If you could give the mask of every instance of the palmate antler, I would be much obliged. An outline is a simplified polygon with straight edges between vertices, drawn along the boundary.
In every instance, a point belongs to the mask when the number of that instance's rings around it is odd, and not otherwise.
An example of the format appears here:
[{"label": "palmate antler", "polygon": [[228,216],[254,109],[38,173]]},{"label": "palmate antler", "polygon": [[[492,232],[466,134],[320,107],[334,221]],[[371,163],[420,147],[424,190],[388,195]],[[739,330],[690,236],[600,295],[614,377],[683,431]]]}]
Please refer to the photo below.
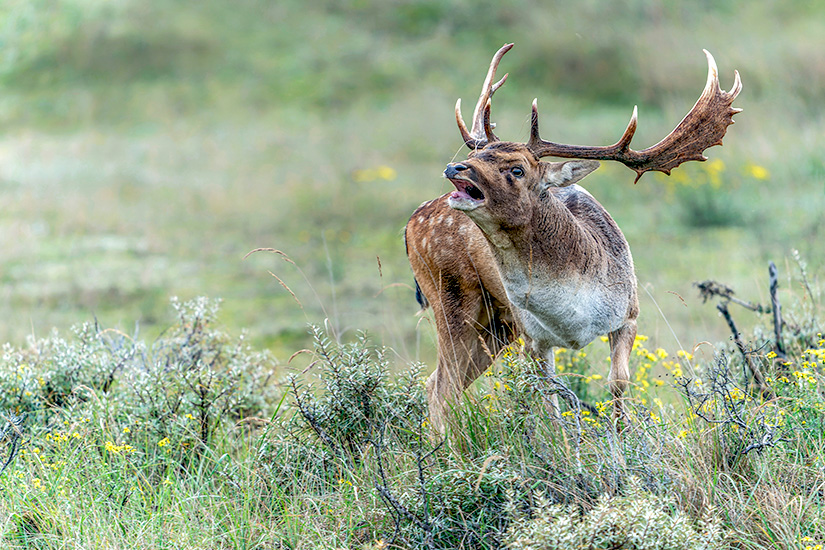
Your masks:
[{"label": "palmate antler", "polygon": [[616,144],[605,147],[571,146],[542,140],[539,135],[537,100],[533,101],[531,136],[527,145],[538,157],[551,156],[582,159],[613,160],[623,163],[637,173],[636,182],[646,171],[660,171],[666,174],[684,162],[694,160],[701,161],[708,160],[702,153],[707,148],[716,145],[721,145],[728,126],[733,124],[732,116],[742,111],[730,106],[742,89],[739,73],[735,71],[734,85],[729,92],[723,91],[719,84],[718,71],[714,58],[707,50],[703,50],[707,57],[709,66],[707,83],[703,92],[692,109],[669,135],[653,146],[641,151],[630,149],[630,143],[637,127],[638,110],[635,106],[630,121],[622,137]]},{"label": "palmate antler", "polygon": [[[561,144],[543,140],[539,134],[537,100],[533,101],[531,135],[527,145],[538,157],[552,156],[568,158],[620,161],[637,173],[636,182],[646,171],[659,171],[669,175],[671,170],[684,162],[693,160],[702,161],[707,160],[702,151],[712,146],[720,145],[729,125],[733,124],[732,116],[742,111],[730,106],[742,89],[739,73],[735,71],[734,85],[728,93],[719,86],[718,71],[714,58],[707,50],[703,50],[707,57],[709,67],[707,83],[703,92],[692,109],[669,135],[653,146],[641,151],[630,149],[630,143],[637,127],[638,111],[635,106],[630,122],[620,140],[611,146],[580,146]],[[474,116],[473,131],[468,133],[459,112],[460,102],[456,105],[456,117],[466,144],[473,150],[498,140],[492,132],[490,122],[490,100],[495,90],[502,85],[506,78],[495,85],[491,84],[501,57],[513,46],[509,43],[499,50],[493,58]]]}]

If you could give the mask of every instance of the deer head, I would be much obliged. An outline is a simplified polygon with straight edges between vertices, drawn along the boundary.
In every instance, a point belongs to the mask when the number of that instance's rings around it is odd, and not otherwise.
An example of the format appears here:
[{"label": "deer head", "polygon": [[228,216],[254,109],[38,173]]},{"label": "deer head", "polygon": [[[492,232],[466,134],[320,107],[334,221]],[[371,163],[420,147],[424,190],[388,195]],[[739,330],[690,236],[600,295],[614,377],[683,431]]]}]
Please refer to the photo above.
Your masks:
[{"label": "deer head", "polygon": [[448,204],[453,208],[464,212],[489,235],[495,226],[516,227],[530,223],[531,215],[527,207],[550,187],[564,187],[577,182],[599,167],[599,161],[579,160],[551,163],[542,161],[525,145],[506,142],[493,142],[482,150],[472,153],[466,161],[449,164],[443,173],[457,189],[449,195]]}]

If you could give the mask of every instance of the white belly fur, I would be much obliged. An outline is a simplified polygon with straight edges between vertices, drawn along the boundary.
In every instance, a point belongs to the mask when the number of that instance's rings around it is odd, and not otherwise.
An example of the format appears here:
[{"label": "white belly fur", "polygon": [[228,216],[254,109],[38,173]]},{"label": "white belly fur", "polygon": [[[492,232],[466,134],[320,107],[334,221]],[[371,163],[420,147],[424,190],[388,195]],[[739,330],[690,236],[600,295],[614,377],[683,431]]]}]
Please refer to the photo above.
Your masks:
[{"label": "white belly fur", "polygon": [[524,278],[514,279],[506,276],[504,282],[508,297],[525,333],[544,351],[552,347],[581,348],[599,336],[614,331],[622,326],[629,306],[628,298],[620,298],[597,282],[549,281],[540,284],[534,279],[531,284]]}]

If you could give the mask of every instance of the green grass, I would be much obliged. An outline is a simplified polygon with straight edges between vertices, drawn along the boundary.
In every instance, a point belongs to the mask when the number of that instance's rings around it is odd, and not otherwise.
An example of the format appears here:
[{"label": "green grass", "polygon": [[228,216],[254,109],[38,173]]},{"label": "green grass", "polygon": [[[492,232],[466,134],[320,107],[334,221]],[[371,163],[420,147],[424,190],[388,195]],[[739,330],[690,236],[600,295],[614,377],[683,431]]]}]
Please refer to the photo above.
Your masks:
[{"label": "green grass", "polygon": [[[798,249],[816,277],[822,272],[821,207],[825,198],[821,98],[825,83],[820,4],[714,3],[701,10],[642,2],[620,7],[591,3],[538,5],[525,1],[477,6],[461,2],[319,3],[209,0],[201,3],[74,0],[27,2],[4,2],[0,66],[0,226],[1,340],[19,342],[94,316],[129,333],[159,334],[164,305],[170,296],[221,295],[227,326],[250,328],[250,338],[284,357],[308,342],[302,325],[328,318],[337,333],[368,328],[406,359],[433,360],[430,330],[417,335],[410,276],[401,241],[402,225],[418,204],[448,190],[440,174],[446,162],[464,156],[450,111],[457,96],[471,103],[490,54],[507,39],[517,43],[502,66],[512,77],[496,99],[496,118],[503,137],[526,140],[529,102],[538,95],[547,135],[562,142],[603,144],[617,139],[635,103],[641,108],[637,147],[655,143],[689,108],[705,82],[703,47],[716,54],[723,87],[730,86],[734,69],[740,69],[745,87],[736,104],[744,109],[721,147],[707,153],[725,164],[721,188],[674,188],[663,178],[647,176],[633,187],[631,171],[606,165],[584,182],[616,218],[631,243],[642,291],[642,331],[670,346],[676,333],[685,347],[726,338],[726,328],[698,300],[691,282],[715,277],[756,301],[767,260],[785,266],[784,293],[792,249]],[[243,255],[260,246],[283,250],[295,264],[267,254]],[[745,175],[752,164],[768,169],[768,180]],[[362,171],[383,166],[394,169],[388,180]],[[678,171],[701,181],[702,166],[686,166]],[[293,291],[301,306],[267,271],[273,272]]]},{"label": "green grass", "polygon": [[[9,0],[0,7],[0,342],[11,342],[2,351],[0,410],[28,411],[21,452],[0,477],[0,546],[12,548],[384,548],[389,539],[408,547],[496,547],[543,497],[582,524],[599,498],[614,498],[614,510],[666,496],[665,513],[695,523],[708,513],[720,522],[730,548],[818,548],[822,543],[822,367],[801,354],[805,346],[821,351],[821,296],[805,287],[821,288],[823,258],[825,43],[823,2],[748,3],[566,2],[318,1]],[[635,147],[653,145],[686,114],[705,82],[704,47],[716,56],[725,89],[738,68],[745,87],[735,105],[744,108],[722,146],[707,150],[710,162],[683,166],[670,178],[647,175],[634,187],[630,170],[606,164],[583,183],[615,217],[631,244],[640,282],[642,343],[658,360],[634,355],[631,428],[617,437],[605,422],[565,416],[560,427],[545,420],[526,360],[518,356],[475,384],[456,412],[461,429],[437,451],[423,433],[422,388],[397,374],[416,361],[434,365],[434,332],[427,317],[419,318],[402,241],[403,225],[417,205],[449,190],[441,175],[445,163],[465,155],[452,117],[456,97],[471,105],[492,52],[507,40],[517,44],[501,65],[511,78],[496,98],[495,117],[503,139],[527,140],[529,103],[538,96],[545,138],[572,143],[605,144],[616,141],[636,103],[641,113]],[[710,303],[703,305],[691,283],[711,278],[730,285],[744,299],[768,304],[767,262],[780,267],[780,296],[789,324],[803,326],[791,357],[792,367],[814,379],[773,372],[777,402],[737,401],[747,428],[734,428],[717,393],[712,401],[718,424],[697,418],[696,404],[674,385],[680,348],[696,356],[678,369],[708,385],[730,333]],[[331,341],[352,341],[360,329],[388,348],[383,358],[366,354],[382,382],[365,390],[350,363],[333,360],[299,374],[323,354],[291,354],[314,345],[306,323],[322,324]],[[598,341],[581,354],[563,354],[564,379],[589,401],[604,401],[605,345]],[[771,344],[767,319],[738,310],[733,315],[754,349]],[[296,372],[310,410],[345,414],[301,415],[284,374]],[[788,440],[745,456],[742,444],[769,431]],[[210,304],[189,298],[221,295],[220,331]],[[375,415],[348,409],[366,394]],[[340,357],[360,356],[358,349],[330,345]],[[325,419],[326,442],[307,418]],[[182,298],[171,322],[167,305],[172,295]],[[728,352],[734,374],[742,371],[735,353]],[[548,531],[549,520],[521,528]],[[647,493],[632,497],[635,477]],[[7,432],[0,455],[7,458],[11,443]],[[99,320],[71,334],[69,326]]]},{"label": "green grass", "polygon": [[[705,361],[678,350],[653,349],[650,339],[638,338],[631,357],[632,381],[624,430],[617,434],[609,418],[566,410],[557,424],[550,421],[543,406],[548,386],[518,349],[508,349],[455,407],[451,431],[445,445],[427,427],[420,364],[394,374],[392,350],[376,347],[365,338],[340,344],[315,327],[312,348],[294,361],[290,377],[273,384],[271,359],[223,330],[214,302],[201,299],[175,306],[175,318],[162,337],[151,344],[91,325],[19,348],[5,347],[0,358],[0,407],[26,415],[16,456],[7,431],[0,454],[10,465],[0,476],[0,536],[4,548],[291,548],[497,548],[517,540],[521,549],[578,548],[592,540],[637,540],[633,548],[817,548],[825,539],[822,493],[825,344],[812,311],[785,310],[804,323],[785,329],[788,365],[775,364],[768,344],[755,357],[777,398],[765,399],[750,391],[735,350],[725,350],[722,360]],[[558,352],[559,379],[585,400],[610,414],[609,395],[602,372],[607,349],[601,341],[582,351]],[[569,542],[547,547],[561,532]],[[747,334],[748,342],[762,342],[762,336]]]}]

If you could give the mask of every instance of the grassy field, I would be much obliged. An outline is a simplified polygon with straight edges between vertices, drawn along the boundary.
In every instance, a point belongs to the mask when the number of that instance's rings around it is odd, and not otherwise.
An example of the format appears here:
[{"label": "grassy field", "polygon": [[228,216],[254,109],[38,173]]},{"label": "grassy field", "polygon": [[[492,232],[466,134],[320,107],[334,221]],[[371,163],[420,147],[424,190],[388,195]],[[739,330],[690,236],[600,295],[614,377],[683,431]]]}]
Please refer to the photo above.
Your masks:
[{"label": "grassy field", "polygon": [[[615,548],[642,550],[821,549],[825,538],[823,431],[825,424],[825,348],[819,311],[785,310],[801,324],[789,323],[782,338],[788,357],[779,359],[771,344],[749,356],[767,377],[764,394],[749,385],[739,353],[729,350],[714,361],[702,361],[688,351],[654,348],[644,335],[636,339],[631,359],[633,377],[621,433],[609,421],[609,394],[600,368],[607,351],[602,348],[557,352],[558,376],[546,380],[516,346],[507,350],[454,408],[448,440],[442,440],[428,428],[420,364],[397,371],[395,353],[362,337],[344,345],[335,343],[324,328],[314,328],[311,348],[301,356],[313,367],[279,378],[275,358],[222,329],[216,301],[173,302],[169,330],[151,344],[89,323],[66,337],[53,335],[20,348],[5,346],[0,357],[0,408],[3,412],[0,485],[0,541],[9,549],[110,549],[130,547],[166,549],[475,549],[561,550]],[[551,423],[542,403],[562,383],[601,412],[567,409]],[[748,342],[765,338],[749,332]]]},{"label": "grassy field", "polygon": [[[605,165],[585,182],[622,226],[634,252],[643,299],[642,332],[669,346],[677,334],[683,346],[726,338],[726,327],[698,298],[691,282],[714,277],[749,299],[762,300],[767,260],[779,263],[787,292],[796,248],[814,276],[822,274],[822,207],[825,200],[822,97],[825,93],[825,61],[819,3],[740,5],[734,2],[708,4],[703,10],[641,2],[620,8],[589,1],[583,4],[512,2],[478,8],[462,2],[334,3],[201,1],[196,9],[183,3],[86,0],[18,1],[3,3],[0,121],[0,259],[2,283],[0,340],[17,342],[96,317],[106,325],[152,337],[163,329],[162,314],[170,297],[222,296],[225,323],[285,356],[308,342],[304,324],[329,318],[337,334],[367,328],[405,358],[432,360],[432,330],[416,331],[415,307],[400,231],[417,204],[449,190],[440,175],[445,163],[464,155],[451,112],[456,97],[471,103],[491,53],[505,40],[517,42],[502,68],[512,74],[495,107],[502,136],[524,141],[530,101],[539,96],[546,131],[554,140],[598,144],[613,142],[622,130],[634,104],[640,107],[639,148],[655,142],[675,125],[701,91],[706,73],[702,47],[715,54],[726,89],[738,68],[745,84],[737,105],[744,108],[721,148],[710,148],[711,163],[683,167],[671,178],[647,176],[634,186],[630,170]],[[244,255],[255,247],[277,247],[295,262],[269,254]],[[295,294],[301,306],[267,271],[275,273]]]},{"label": "grassy field", "polygon": [[[5,431],[1,457],[15,456],[1,476],[3,545],[16,548],[386,548],[389,541],[404,547],[522,547],[558,532],[559,521],[592,526],[591,510],[622,510],[615,529],[630,536],[639,507],[663,512],[643,525],[680,534],[683,547],[820,549],[823,542],[821,303],[825,193],[825,3],[814,2],[597,2],[350,0],[343,1],[9,0],[0,3],[0,314],[2,411],[27,412],[22,443]],[[458,414],[463,431],[437,450],[425,436],[420,377],[434,365],[434,332],[417,311],[401,231],[417,205],[450,190],[441,173],[446,163],[466,155],[452,115],[456,97],[471,105],[492,52],[510,40],[516,44],[501,66],[511,77],[496,97],[497,133],[505,139],[527,140],[530,102],[538,96],[544,137],[560,142],[601,145],[616,141],[637,103],[640,116],[635,148],[650,146],[671,130],[699,96],[707,74],[702,47],[714,53],[726,90],[737,68],[745,85],[724,146],[708,149],[709,162],[682,166],[670,177],[647,175],[634,186],[631,170],[606,164],[583,182],[617,220],[634,252],[642,304],[632,395],[633,424],[618,438],[607,421],[570,414],[559,427],[544,420],[527,359],[514,352],[476,386]],[[736,351],[715,360],[731,333],[711,302],[703,303],[693,282],[711,279],[730,285],[742,299],[768,304],[768,261],[779,267],[779,294],[794,341],[788,365],[774,362],[769,318],[731,307],[735,319],[770,376],[774,400],[749,392]],[[603,342],[560,357],[567,383],[592,403],[606,400]],[[364,329],[384,353],[343,346]],[[291,385],[283,378],[318,359],[320,366]],[[325,326],[313,337],[307,324]]]}]

